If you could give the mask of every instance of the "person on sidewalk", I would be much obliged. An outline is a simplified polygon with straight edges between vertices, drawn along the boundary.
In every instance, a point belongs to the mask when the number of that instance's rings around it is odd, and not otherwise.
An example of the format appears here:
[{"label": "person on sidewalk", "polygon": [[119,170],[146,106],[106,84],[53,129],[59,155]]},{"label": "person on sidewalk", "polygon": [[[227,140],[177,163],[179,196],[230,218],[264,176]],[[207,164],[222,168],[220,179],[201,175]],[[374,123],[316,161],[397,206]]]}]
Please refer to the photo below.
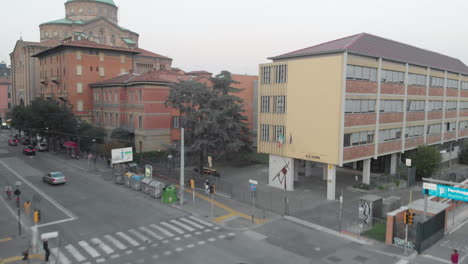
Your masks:
[{"label": "person on sidewalk", "polygon": [[207,196],[210,192],[210,185],[208,180],[206,180],[205,183],[205,194],[207,194]]},{"label": "person on sidewalk", "polygon": [[12,192],[12,188],[8,183],[5,187],[5,190],[8,200],[11,200]]},{"label": "person on sidewalk", "polygon": [[31,204],[29,200],[24,203],[24,207],[25,215],[29,216],[30,208]]},{"label": "person on sidewalk", "polygon": [[456,249],[454,249],[452,254],[451,256],[451,260],[453,264],[458,264],[459,255]]}]

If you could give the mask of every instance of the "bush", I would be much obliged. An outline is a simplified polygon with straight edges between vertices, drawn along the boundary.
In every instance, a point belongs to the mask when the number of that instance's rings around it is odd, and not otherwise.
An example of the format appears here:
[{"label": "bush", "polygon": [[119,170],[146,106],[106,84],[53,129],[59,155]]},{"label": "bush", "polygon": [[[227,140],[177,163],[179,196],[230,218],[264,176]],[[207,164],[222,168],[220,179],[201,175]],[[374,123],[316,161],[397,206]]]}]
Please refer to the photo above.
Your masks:
[{"label": "bush", "polygon": [[401,184],[400,180],[396,179],[398,180],[395,180],[394,182],[397,187]]},{"label": "bush", "polygon": [[385,189],[384,186],[380,185],[376,187],[378,188],[376,189],[380,190],[384,190]]},{"label": "bush", "polygon": [[362,233],[362,236],[364,236],[378,241],[385,242],[386,236],[386,222],[382,223],[374,224],[374,226],[369,230]]},{"label": "bush", "polygon": [[419,146],[417,150],[412,156],[416,169],[416,176],[419,180],[423,177],[431,177],[435,171],[439,168],[441,161],[441,155],[434,146]]}]

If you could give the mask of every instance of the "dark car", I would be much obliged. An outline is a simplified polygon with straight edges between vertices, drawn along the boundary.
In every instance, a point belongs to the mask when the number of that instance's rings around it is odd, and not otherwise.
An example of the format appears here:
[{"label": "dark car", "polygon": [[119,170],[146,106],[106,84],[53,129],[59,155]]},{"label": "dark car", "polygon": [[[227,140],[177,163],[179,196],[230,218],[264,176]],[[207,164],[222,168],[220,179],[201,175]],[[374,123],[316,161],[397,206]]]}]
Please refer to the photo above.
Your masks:
[{"label": "dark car", "polygon": [[27,147],[23,149],[23,154],[28,155],[35,155],[36,153],[36,149],[32,146],[27,146]]},{"label": "dark car", "polygon": [[22,143],[24,145],[30,145],[31,143],[32,142],[28,139],[24,139]]},{"label": "dark car", "polygon": [[9,139],[11,140],[8,140],[8,145],[11,146],[17,146],[18,144],[18,140],[13,139]]}]

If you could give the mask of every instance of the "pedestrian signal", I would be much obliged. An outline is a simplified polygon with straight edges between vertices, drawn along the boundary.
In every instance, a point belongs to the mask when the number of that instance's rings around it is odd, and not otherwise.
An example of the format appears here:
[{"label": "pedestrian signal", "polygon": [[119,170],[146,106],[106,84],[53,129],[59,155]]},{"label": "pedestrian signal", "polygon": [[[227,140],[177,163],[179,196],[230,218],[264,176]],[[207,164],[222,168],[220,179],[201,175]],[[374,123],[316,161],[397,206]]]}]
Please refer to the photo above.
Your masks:
[{"label": "pedestrian signal", "polygon": [[34,212],[34,222],[36,223],[40,222],[41,218],[40,214],[40,210],[37,210],[37,208]]}]

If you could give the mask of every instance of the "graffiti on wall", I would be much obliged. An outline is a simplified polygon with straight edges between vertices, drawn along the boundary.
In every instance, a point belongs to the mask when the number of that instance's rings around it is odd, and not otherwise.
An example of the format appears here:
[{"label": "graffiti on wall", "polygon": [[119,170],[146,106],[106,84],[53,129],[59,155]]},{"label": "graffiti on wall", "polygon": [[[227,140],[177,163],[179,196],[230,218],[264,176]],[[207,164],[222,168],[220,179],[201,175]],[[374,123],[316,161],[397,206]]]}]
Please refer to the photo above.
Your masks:
[{"label": "graffiti on wall", "polygon": [[408,248],[409,249],[414,249],[415,246],[414,245],[412,241],[406,241],[403,239],[396,237],[394,237],[393,242],[395,245]]}]

